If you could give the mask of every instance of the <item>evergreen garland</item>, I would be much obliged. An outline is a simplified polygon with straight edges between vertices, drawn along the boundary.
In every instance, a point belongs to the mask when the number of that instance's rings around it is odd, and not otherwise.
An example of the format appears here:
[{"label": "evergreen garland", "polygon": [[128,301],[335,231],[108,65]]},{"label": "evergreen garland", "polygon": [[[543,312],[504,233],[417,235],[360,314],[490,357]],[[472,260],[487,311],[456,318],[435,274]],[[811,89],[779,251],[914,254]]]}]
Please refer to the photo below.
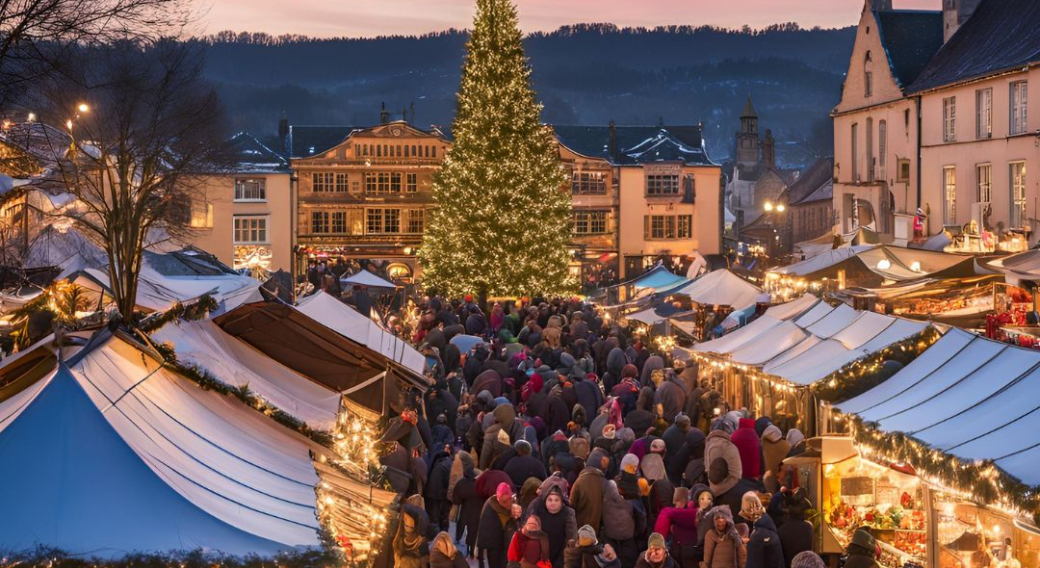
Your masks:
[{"label": "evergreen garland", "polygon": [[140,321],[138,328],[147,333],[160,329],[168,323],[181,319],[188,321],[195,321],[203,319],[211,312],[217,309],[219,304],[211,295],[205,294],[192,303],[185,305],[178,302],[166,311],[154,313]]},{"label": "evergreen garland", "polygon": [[905,433],[880,431],[875,423],[865,421],[857,415],[843,415],[849,421],[851,433],[856,442],[889,460],[910,463],[917,472],[938,480],[943,484],[968,494],[974,499],[984,504],[999,504],[1018,509],[1032,516],[1033,522],[1040,527],[1040,487],[1031,487],[996,466],[992,460],[982,460],[968,461],[935,449]]},{"label": "evergreen garland", "polygon": [[849,363],[811,386],[812,392],[821,400],[834,403],[849,400],[874,388],[898,372],[898,368],[885,368],[885,362],[894,361],[906,366],[942,337],[934,326],[929,325],[924,330],[865,357]]},{"label": "evergreen garland", "polygon": [[181,375],[197,384],[204,390],[211,390],[222,394],[236,397],[247,405],[261,412],[286,427],[295,430],[322,445],[329,448],[333,448],[333,439],[329,433],[313,429],[295,417],[273,405],[261,397],[255,394],[245,385],[238,387],[233,387],[211,375],[208,371],[194,364],[180,362],[177,358],[174,347],[168,343],[157,344],[153,345],[169,366],[175,369]]},{"label": "evergreen garland", "polygon": [[495,296],[561,295],[577,287],[569,273],[571,225],[570,196],[566,188],[567,178],[560,162],[558,146],[551,131],[540,122],[541,108],[531,87],[531,69],[524,54],[516,10],[509,0],[477,0],[477,13],[467,49],[457,100],[457,111],[452,127],[453,143],[434,181],[433,193],[437,206],[431,213],[419,254],[427,288],[455,297],[468,293]]}]

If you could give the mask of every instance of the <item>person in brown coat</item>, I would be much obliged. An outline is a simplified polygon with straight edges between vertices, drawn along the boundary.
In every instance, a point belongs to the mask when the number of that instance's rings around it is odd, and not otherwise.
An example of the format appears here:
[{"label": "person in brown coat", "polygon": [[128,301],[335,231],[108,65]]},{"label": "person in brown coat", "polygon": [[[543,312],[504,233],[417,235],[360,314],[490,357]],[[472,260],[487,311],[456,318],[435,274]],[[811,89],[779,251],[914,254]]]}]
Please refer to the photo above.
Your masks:
[{"label": "person in brown coat", "polygon": [[769,425],[763,432],[761,439],[763,457],[764,461],[762,468],[767,491],[774,494],[779,488],[779,482],[781,463],[787,456],[790,451],[790,444],[783,437],[780,429],[774,425]]},{"label": "person in brown coat", "polygon": [[440,532],[435,538],[431,545],[430,556],[430,568],[468,568],[468,564],[463,554],[459,552],[452,541],[451,536],[446,532]]},{"label": "person in brown coat", "polygon": [[589,525],[598,533],[601,529],[603,498],[604,471],[609,460],[601,449],[597,448],[590,455],[586,467],[582,470],[570,491],[570,500],[576,514],[576,523],[579,527]]},{"label": "person in brown coat", "polygon": [[704,557],[701,564],[701,568],[744,568],[747,560],[747,551],[746,546],[735,527],[731,510],[726,504],[713,507],[705,519],[714,525],[708,532],[705,539]]}]

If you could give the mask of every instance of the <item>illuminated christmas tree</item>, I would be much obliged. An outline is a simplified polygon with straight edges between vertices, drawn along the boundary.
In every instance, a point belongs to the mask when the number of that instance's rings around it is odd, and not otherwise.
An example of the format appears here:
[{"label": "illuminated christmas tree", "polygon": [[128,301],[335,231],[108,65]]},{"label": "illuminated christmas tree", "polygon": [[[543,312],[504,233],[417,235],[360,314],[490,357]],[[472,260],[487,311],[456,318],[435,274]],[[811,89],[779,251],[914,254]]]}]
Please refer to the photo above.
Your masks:
[{"label": "illuminated christmas tree", "polygon": [[455,297],[465,293],[477,293],[483,296],[561,294],[575,288],[568,271],[571,226],[569,194],[554,135],[540,120],[541,107],[531,87],[531,70],[523,51],[515,8],[509,0],[477,0],[477,12],[464,63],[452,130],[454,141],[432,188],[437,204],[428,225],[420,255],[427,287]]}]

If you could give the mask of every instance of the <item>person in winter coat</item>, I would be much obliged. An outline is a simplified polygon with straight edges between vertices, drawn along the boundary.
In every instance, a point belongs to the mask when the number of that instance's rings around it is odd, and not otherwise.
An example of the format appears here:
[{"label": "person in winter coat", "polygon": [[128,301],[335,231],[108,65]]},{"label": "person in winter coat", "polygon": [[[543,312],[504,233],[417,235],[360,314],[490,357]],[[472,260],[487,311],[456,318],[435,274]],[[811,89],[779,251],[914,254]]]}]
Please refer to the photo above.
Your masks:
[{"label": "person in winter coat", "polygon": [[602,514],[604,476],[603,471],[606,459],[605,453],[597,449],[590,454],[589,459],[585,467],[578,476],[571,488],[570,495],[570,501],[575,510],[578,527],[588,525],[598,531],[601,526]]},{"label": "person in winter coat", "polygon": [[513,502],[512,488],[506,483],[502,483],[497,487],[495,495],[487,500],[482,510],[478,528],[476,547],[478,551],[478,558],[483,558],[489,568],[505,568],[507,561],[507,550],[517,529],[517,524],[521,513],[519,505]]},{"label": "person in winter coat", "polygon": [[689,506],[689,491],[684,488],[676,488],[674,496],[674,502],[672,507],[667,507],[661,511],[654,526],[654,532],[664,535],[671,543],[669,550],[672,559],[683,568],[697,568],[700,559],[696,549],[698,541],[697,521],[698,513],[697,509]]},{"label": "person in winter coat", "polygon": [[[604,398],[600,387],[595,380],[595,375],[578,377],[574,382],[574,389],[578,402],[585,411],[585,415],[590,421],[596,416],[599,409],[604,403]],[[588,423],[584,426],[589,427],[592,425]]]},{"label": "person in winter coat", "polygon": [[528,507],[527,515],[537,515],[542,524],[542,530],[548,535],[549,543],[549,559],[554,568],[562,568],[564,564],[564,553],[567,543],[577,538],[577,526],[575,512],[567,503],[564,494],[559,485],[552,485]]},{"label": "person in winter coat", "polygon": [[741,508],[735,523],[747,525],[749,535],[757,520],[765,514],[765,510],[756,491],[746,491],[741,498]]},{"label": "person in winter coat", "polygon": [[680,483],[688,488],[706,482],[705,449],[706,436],[698,429],[692,427],[687,434],[685,444],[680,448],[678,456],[675,461],[677,465],[685,467],[680,472],[681,478]]},{"label": "person in winter coat", "polygon": [[666,470],[669,478],[676,487],[681,484],[682,472],[686,464],[680,463],[681,451],[686,442],[687,435],[691,429],[691,423],[689,417],[681,414],[676,417],[674,422],[663,432],[662,437],[666,446],[665,459]]},{"label": "person in winter coat", "polygon": [[519,498],[519,503],[523,511],[527,511],[529,507],[538,497],[538,495],[542,481],[533,477],[527,479],[522,486]]},{"label": "person in winter coat", "polygon": [[805,495],[805,490],[800,488],[784,496],[785,522],[777,529],[788,567],[792,566],[794,557],[805,551],[811,551],[813,547],[814,533],[813,524],[804,519],[805,513],[811,506]]},{"label": "person in winter coat", "polygon": [[532,515],[527,517],[521,529],[513,534],[507,554],[507,559],[510,564],[516,563],[522,568],[539,568],[540,563],[549,562],[549,544],[548,537],[542,529],[541,521],[537,515]]},{"label": "person in winter coat", "polygon": [[704,545],[707,533],[712,527],[712,521],[706,517],[714,506],[714,496],[710,489],[707,485],[699,484],[693,487],[690,492],[692,504],[697,510],[697,545],[696,552],[698,563],[703,559]]},{"label": "person in winter coat", "polygon": [[652,380],[652,376],[655,371],[664,370],[664,359],[655,355],[648,358],[642,368],[640,379],[640,385],[643,387],[648,387],[654,384]]},{"label": "person in winter coat", "polygon": [[650,486],[646,479],[639,476],[639,459],[633,454],[626,454],[622,459],[619,473],[617,477],[617,484],[620,492],[625,499],[639,499],[649,495]]},{"label": "person in winter coat", "polygon": [[477,532],[482,508],[486,499],[478,493],[476,485],[476,473],[472,457],[467,452],[461,451],[456,456],[456,460],[459,464],[460,474],[452,474],[458,478],[453,484],[449,483],[449,497],[452,503],[459,508],[459,513],[456,528],[456,541],[461,541],[464,530],[468,554],[474,555]]},{"label": "person in winter coat", "polygon": [[764,514],[754,522],[754,528],[747,546],[747,565],[756,568],[786,568],[784,553],[781,542],[773,521],[768,515]]},{"label": "person in winter coat", "polygon": [[448,493],[451,469],[453,461],[452,455],[446,451],[442,450],[435,453],[430,466],[425,494],[425,502],[430,521],[435,524],[438,530],[448,530],[449,515],[451,503],[448,497]]},{"label": "person in winter coat", "polygon": [[635,540],[636,534],[642,534],[646,527],[646,518],[641,506],[636,506],[637,501],[627,500],[618,492],[616,483],[611,479],[604,484],[603,509],[602,517],[603,529],[602,533],[604,540],[612,545],[623,565],[630,566],[635,562],[638,554],[638,548]]},{"label": "person in winter coat", "polygon": [[576,540],[570,542],[564,553],[564,568],[621,568],[622,564],[610,544],[602,544],[598,543],[595,530],[591,526],[585,525],[578,530],[578,536]]},{"label": "person in winter coat", "polygon": [[848,557],[845,564],[845,568],[880,568],[875,559],[876,541],[874,537],[864,529],[860,528],[854,534],[851,542],[847,548],[846,552]]},{"label": "person in winter coat", "polygon": [[761,453],[759,438],[755,431],[755,421],[747,418],[740,418],[738,429],[732,433],[731,440],[739,452],[742,471],[741,477],[748,479],[757,479],[761,477],[762,473],[760,459]]},{"label": "person in winter coat", "polygon": [[[746,547],[734,524],[732,514],[729,507],[725,505],[718,505],[713,508],[706,518],[711,524],[711,528],[707,533],[705,538],[704,555],[701,565],[702,568],[744,568],[747,564],[747,552]],[[749,568],[758,568],[751,565]]]},{"label": "person in winter coat", "polygon": [[547,478],[547,472],[543,463],[532,455],[532,448],[530,443],[525,440],[519,440],[514,443],[514,450],[517,454],[506,463],[504,470],[513,482],[514,486],[520,487],[530,478],[536,478],[539,482]]},{"label": "person in winter coat", "polygon": [[757,486],[752,480],[735,477],[732,473],[732,467],[726,463],[723,458],[717,458],[710,464],[708,473],[710,489],[715,496],[715,505],[727,505],[731,511],[741,509],[743,505],[743,497],[746,492],[759,490]]},{"label": "person in winter coat", "polygon": [[654,394],[654,403],[656,407],[661,409],[661,415],[664,420],[669,423],[674,422],[677,416],[684,411],[686,402],[686,387],[671,369],[665,369],[665,379],[657,388]]},{"label": "person in winter coat", "polygon": [[[486,429],[479,457],[479,469],[488,469],[499,454],[518,440],[523,439],[524,429],[523,423],[516,419],[515,409],[509,404],[498,404],[493,411],[494,423]],[[509,442],[504,449],[499,442],[499,432],[504,432]]]},{"label": "person in winter coat", "polygon": [[779,488],[779,478],[782,462],[790,451],[790,444],[782,436],[781,430],[777,426],[770,424],[765,428],[761,437],[762,453],[764,462],[762,468],[764,481],[768,480],[766,487],[767,492],[775,493]]},{"label": "person in winter coat", "polygon": [[392,543],[394,562],[394,567],[409,568],[421,568],[425,559],[429,554],[429,543],[427,539],[428,521],[426,513],[420,507],[407,503],[402,506],[400,522]]},{"label": "person in winter coat", "polygon": [[730,469],[729,474],[737,478],[742,477],[741,455],[736,445],[732,442],[730,434],[725,431],[725,421],[718,420],[712,425],[712,429],[706,437],[704,453],[704,463],[709,467],[714,460],[721,458],[725,460]]},{"label": "person in winter coat", "polygon": [[640,556],[638,561],[635,565],[636,568],[675,568],[675,562],[670,556],[665,546],[665,539],[660,533],[654,533],[650,535],[648,542],[648,547],[644,554]]},{"label": "person in winter coat", "polygon": [[443,531],[438,533],[430,547],[430,568],[468,568],[468,564],[463,554],[457,550],[449,534]]}]

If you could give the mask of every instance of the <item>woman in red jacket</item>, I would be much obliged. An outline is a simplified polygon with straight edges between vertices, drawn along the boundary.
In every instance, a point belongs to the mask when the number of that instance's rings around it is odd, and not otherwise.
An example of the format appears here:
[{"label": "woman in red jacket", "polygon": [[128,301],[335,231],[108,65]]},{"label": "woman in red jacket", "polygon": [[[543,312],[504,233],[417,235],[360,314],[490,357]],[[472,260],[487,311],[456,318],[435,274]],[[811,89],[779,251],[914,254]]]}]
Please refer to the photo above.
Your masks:
[{"label": "woman in red jacket", "polygon": [[549,565],[549,559],[550,549],[547,535],[541,529],[541,521],[537,515],[529,515],[522,528],[514,534],[507,553],[507,559],[509,563],[519,563],[521,568],[542,568]]}]

